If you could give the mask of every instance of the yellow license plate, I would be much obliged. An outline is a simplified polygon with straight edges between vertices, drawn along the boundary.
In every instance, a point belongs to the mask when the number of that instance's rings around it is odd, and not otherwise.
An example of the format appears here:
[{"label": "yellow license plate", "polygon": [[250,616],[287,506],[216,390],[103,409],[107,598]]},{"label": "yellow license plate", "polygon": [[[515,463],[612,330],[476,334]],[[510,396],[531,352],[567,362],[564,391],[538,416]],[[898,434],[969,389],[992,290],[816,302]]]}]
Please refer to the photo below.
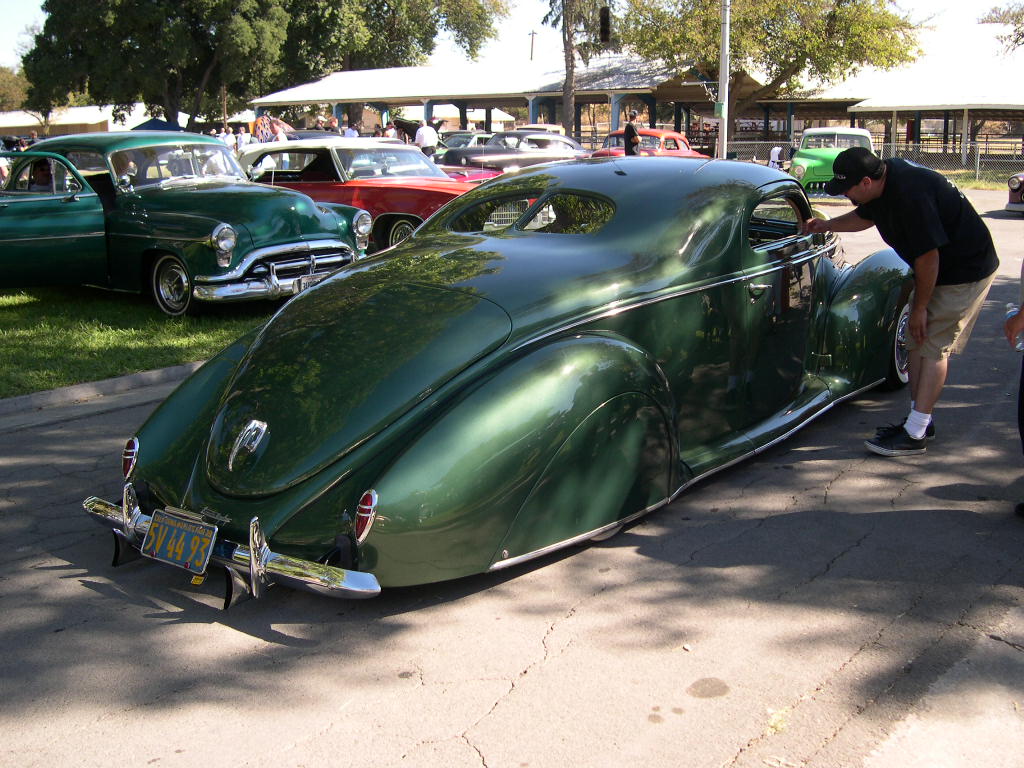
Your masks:
[{"label": "yellow license plate", "polygon": [[218,530],[217,526],[207,524],[174,516],[162,510],[155,510],[141,549],[142,554],[153,559],[185,569],[196,574],[204,573],[209,561]]}]

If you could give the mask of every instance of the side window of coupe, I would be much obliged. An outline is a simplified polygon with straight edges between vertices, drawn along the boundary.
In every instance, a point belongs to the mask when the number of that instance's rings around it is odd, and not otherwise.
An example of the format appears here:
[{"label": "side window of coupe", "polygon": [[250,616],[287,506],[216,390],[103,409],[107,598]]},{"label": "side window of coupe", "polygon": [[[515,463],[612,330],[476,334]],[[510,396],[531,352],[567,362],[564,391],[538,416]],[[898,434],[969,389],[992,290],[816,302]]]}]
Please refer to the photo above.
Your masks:
[{"label": "side window of coupe", "polygon": [[559,194],[551,197],[528,219],[519,226],[523,230],[547,233],[568,234],[593,234],[601,230],[611,219],[614,214],[614,206],[605,200],[573,194]]},{"label": "side window of coupe", "polygon": [[506,229],[512,226],[535,201],[539,195],[517,195],[515,196],[506,196],[483,201],[461,212],[448,226],[451,231],[468,233],[475,232],[489,233]]},{"label": "side window of coupe", "polygon": [[790,238],[799,234],[801,221],[806,218],[797,202],[787,197],[782,196],[765,199],[754,208],[748,223],[748,236],[751,247],[758,249],[770,248],[773,243]]},{"label": "side window of coupe", "polygon": [[667,150],[678,150],[679,146],[675,138],[666,138],[664,142],[664,148]]}]

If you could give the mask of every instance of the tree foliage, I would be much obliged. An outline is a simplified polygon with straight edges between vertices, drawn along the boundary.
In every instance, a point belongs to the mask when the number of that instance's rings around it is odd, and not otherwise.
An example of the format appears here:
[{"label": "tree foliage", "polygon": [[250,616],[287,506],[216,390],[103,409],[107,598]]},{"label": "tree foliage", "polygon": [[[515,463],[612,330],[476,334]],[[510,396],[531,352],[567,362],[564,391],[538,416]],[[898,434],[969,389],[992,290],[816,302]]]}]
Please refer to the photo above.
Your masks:
[{"label": "tree foliage", "polygon": [[140,101],[175,125],[179,110],[191,113],[190,128],[201,115],[219,115],[225,98],[234,107],[266,92],[303,83],[340,69],[419,64],[433,49],[437,36],[445,30],[472,56],[495,32],[494,19],[507,11],[503,0],[437,0],[428,4],[409,0],[90,0],[44,0],[46,20],[22,62],[31,85],[27,99],[40,111],[64,103],[67,92],[87,89],[99,103],[115,105],[115,114]]},{"label": "tree foliage", "polygon": [[[746,73],[765,85],[744,101],[736,102],[733,88],[729,113],[736,117],[758,99],[769,98],[801,85],[805,80],[836,82],[868,65],[887,70],[912,60],[917,55],[915,25],[888,0],[731,0],[730,80],[733,85],[739,73]],[[692,77],[694,73],[714,83],[719,80],[720,0],[625,0],[628,6],[622,33],[623,43],[645,58],[664,61]]]},{"label": "tree foliage", "polygon": [[1024,2],[1015,2],[1002,7],[992,7],[981,19],[981,23],[1000,23],[1012,25],[1012,29],[1008,34],[999,36],[1000,41],[1006,46],[1007,50],[1014,50],[1024,46]]},{"label": "tree foliage", "polygon": [[26,97],[28,86],[28,81],[21,72],[7,67],[0,66],[0,111],[8,111],[21,109]]}]

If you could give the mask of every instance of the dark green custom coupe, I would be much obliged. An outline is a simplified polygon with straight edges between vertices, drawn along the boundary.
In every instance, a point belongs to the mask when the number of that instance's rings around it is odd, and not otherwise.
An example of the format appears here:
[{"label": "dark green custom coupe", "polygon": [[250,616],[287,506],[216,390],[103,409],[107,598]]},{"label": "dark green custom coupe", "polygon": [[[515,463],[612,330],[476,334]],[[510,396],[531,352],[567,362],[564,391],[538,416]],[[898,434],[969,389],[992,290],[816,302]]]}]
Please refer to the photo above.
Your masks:
[{"label": "dark green custom coupe", "polygon": [[346,205],[314,202],[304,194],[248,182],[227,146],[211,137],[175,132],[130,132],[70,135],[38,142],[28,152],[3,153],[12,168],[0,191],[0,288],[66,284],[88,284],[127,291],[151,291],[159,308],[171,317],[187,313],[197,301],[228,301],[289,296],[325,278],[332,270],[364,256],[371,221],[368,213]]},{"label": "dark green custom coupe", "polygon": [[445,205],[402,244],[346,267],[286,304],[269,322],[210,360],[161,405],[123,450],[123,496],[114,502],[90,497],[84,509],[115,534],[115,564],[142,554],[201,576],[214,564],[228,574],[225,605],[277,583],[340,597],[370,597],[384,587],[429,583],[505,568],[584,540],[601,538],[669,502],[694,482],[778,442],[840,402],[879,384],[905,384],[908,269],[892,250],[879,251],[853,267],[844,265],[835,235],[800,235],[800,222],[812,214],[803,190],[791,176],[758,165],[716,160],[644,157],[595,159],[539,166],[495,179]]}]

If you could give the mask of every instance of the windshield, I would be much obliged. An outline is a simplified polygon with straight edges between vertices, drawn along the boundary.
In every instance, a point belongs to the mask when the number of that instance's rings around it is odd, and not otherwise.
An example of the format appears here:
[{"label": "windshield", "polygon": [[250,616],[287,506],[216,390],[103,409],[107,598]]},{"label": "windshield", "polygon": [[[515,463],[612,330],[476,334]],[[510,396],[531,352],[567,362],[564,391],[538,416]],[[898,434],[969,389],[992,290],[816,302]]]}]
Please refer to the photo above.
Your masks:
[{"label": "windshield", "polygon": [[872,148],[869,138],[858,134],[828,133],[804,135],[801,147],[803,149],[822,149],[827,148],[844,149],[854,147],[862,147],[870,150]]},{"label": "windshield", "polygon": [[134,187],[143,187],[178,179],[188,179],[222,177],[246,179],[234,157],[225,146],[217,144],[180,144],[130,149],[111,153],[110,160],[117,179],[127,176]]},{"label": "windshield", "polygon": [[445,145],[451,148],[467,146],[474,136],[467,134],[456,134],[447,137],[444,139]]},{"label": "windshield", "polygon": [[398,145],[390,146],[370,149],[338,149],[337,153],[347,176],[351,178],[396,177],[428,177],[449,178],[440,168],[418,150],[410,150]]},{"label": "windshield", "polygon": [[[604,145],[604,148],[624,148],[625,144],[624,134],[614,134],[606,137]],[[640,144],[641,148],[655,150],[659,149],[659,138],[656,136],[644,135],[640,135],[641,142]]]}]

